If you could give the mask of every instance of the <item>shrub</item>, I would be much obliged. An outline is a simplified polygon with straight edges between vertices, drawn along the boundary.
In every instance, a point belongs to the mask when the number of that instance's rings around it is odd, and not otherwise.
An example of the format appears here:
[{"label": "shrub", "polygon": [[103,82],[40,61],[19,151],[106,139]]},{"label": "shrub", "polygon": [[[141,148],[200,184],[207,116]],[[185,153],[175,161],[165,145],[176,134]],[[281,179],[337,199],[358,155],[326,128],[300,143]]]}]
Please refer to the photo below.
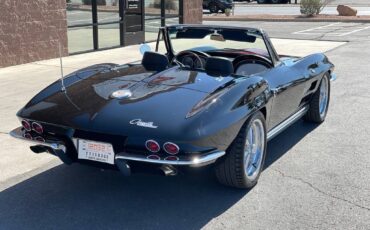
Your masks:
[{"label": "shrub", "polygon": [[303,14],[309,16],[317,15],[325,8],[327,4],[331,2],[333,0],[301,0],[300,5],[300,10],[301,14]]},{"label": "shrub", "polygon": [[225,14],[226,16],[230,16],[231,14],[231,9],[227,8],[226,10],[225,8]]}]

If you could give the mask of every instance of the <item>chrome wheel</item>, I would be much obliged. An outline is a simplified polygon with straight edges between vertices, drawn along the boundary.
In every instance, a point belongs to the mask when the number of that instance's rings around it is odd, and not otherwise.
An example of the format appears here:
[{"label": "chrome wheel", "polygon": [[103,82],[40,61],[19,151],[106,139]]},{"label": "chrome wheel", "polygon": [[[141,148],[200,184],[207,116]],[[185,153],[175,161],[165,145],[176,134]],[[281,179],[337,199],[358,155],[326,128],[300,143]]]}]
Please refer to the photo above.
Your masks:
[{"label": "chrome wheel", "polygon": [[328,79],[327,77],[323,77],[323,79],[321,83],[320,89],[319,104],[319,113],[321,118],[325,117],[327,109],[329,94],[328,96],[329,92],[328,86],[329,87]]},{"label": "chrome wheel", "polygon": [[265,132],[263,124],[261,120],[255,119],[251,124],[247,132],[247,136],[245,144],[244,157],[244,161],[245,173],[246,177],[250,180],[254,180],[258,176],[261,169],[262,162],[264,153],[265,143]]}]

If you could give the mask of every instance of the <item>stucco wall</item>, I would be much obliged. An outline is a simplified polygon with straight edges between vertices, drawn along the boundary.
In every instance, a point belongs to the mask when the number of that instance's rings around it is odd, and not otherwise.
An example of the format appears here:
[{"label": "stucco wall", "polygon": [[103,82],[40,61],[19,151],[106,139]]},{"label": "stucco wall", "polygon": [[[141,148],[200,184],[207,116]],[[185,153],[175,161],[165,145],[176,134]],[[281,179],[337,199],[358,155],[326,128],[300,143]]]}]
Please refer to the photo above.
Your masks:
[{"label": "stucco wall", "polygon": [[183,23],[186,24],[198,24],[202,23],[203,10],[202,5],[203,0],[183,0],[183,7],[184,11],[183,18]]},{"label": "stucco wall", "polygon": [[61,42],[63,49],[63,54],[67,56],[67,39],[66,4],[66,0],[34,0],[30,1],[20,0],[1,0],[0,7],[0,67],[2,67],[58,57],[59,53],[58,43]]}]

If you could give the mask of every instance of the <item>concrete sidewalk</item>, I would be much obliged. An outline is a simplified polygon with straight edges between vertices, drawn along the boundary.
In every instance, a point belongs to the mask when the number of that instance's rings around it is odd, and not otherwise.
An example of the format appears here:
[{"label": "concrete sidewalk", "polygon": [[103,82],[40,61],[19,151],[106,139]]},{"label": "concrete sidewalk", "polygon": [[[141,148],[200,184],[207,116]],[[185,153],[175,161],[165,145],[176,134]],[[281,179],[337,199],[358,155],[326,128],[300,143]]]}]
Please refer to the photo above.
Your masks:
[{"label": "concrete sidewalk", "polygon": [[[47,86],[60,78],[60,68],[59,59],[53,59],[42,61],[0,69],[0,145],[2,145],[0,152],[0,191],[31,177],[43,171],[60,164],[59,160],[47,154],[35,155],[28,148],[29,145],[13,139],[8,135],[9,131],[18,126],[19,122],[15,115],[17,111],[29,101],[34,95]],[[100,63],[112,63],[123,64],[129,62],[140,60],[141,56],[138,45],[122,48],[78,55],[63,58],[63,63],[64,73],[67,74],[84,67]],[[317,52],[325,52],[333,49],[345,43],[343,42],[313,41],[305,40],[271,39],[279,54],[302,56]],[[155,46],[152,42],[151,47]]]}]

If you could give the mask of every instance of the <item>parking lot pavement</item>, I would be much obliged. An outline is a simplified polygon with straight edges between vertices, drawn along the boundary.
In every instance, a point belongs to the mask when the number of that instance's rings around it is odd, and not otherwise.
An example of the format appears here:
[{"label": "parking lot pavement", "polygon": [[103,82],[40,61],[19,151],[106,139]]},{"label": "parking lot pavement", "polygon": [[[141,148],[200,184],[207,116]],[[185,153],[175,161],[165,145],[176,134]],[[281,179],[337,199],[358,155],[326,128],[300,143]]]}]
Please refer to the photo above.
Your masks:
[{"label": "parking lot pavement", "polygon": [[[277,6],[271,5],[261,6],[257,5],[255,6],[249,5],[236,5],[234,11],[236,16],[237,15],[252,15],[261,14],[282,15],[300,15],[300,6],[298,5],[293,5],[289,7],[282,5]],[[336,15],[338,14],[337,7],[338,6],[328,6],[323,9],[321,13],[324,14],[332,14]],[[370,6],[359,6],[355,8],[358,10],[357,16],[358,15],[370,15]]]},{"label": "parking lot pavement", "polygon": [[[282,6],[289,7],[293,7],[300,4],[301,0],[297,0],[297,4],[295,4],[295,0],[291,0],[292,3],[290,4],[258,4],[257,1],[254,1],[248,2],[244,0],[234,0],[234,3],[236,3],[236,5],[255,6],[265,7],[266,6],[275,6],[279,7]],[[370,4],[368,0],[331,0],[333,1],[329,1],[328,6],[336,6],[340,4],[343,4],[355,7],[358,6],[370,6]]]},{"label": "parking lot pavement", "polygon": [[[344,41],[348,42],[326,52],[327,56],[336,64],[337,81],[332,84],[330,109],[326,121],[319,126],[299,121],[269,143],[265,169],[257,186],[249,191],[231,189],[218,185],[211,168],[176,177],[163,177],[151,175],[135,175],[127,178],[123,177],[117,172],[106,171],[79,165],[65,166],[43,154],[34,156],[23,146],[7,137],[5,132],[16,124],[14,113],[28,98],[58,75],[57,59],[29,65],[0,69],[1,131],[0,169],[8,174],[14,173],[17,177],[0,183],[0,229],[81,229],[121,229],[274,229],[367,229],[370,225],[370,143],[370,96],[369,92],[370,30],[364,30],[341,36],[332,36],[330,31],[312,35],[297,32],[324,26],[330,23],[284,23],[238,22],[234,23],[243,26],[254,26],[263,28],[274,38],[287,38],[306,39]],[[96,53],[90,58],[68,57],[65,62],[70,71],[89,62],[104,61],[110,57]],[[113,61],[129,54],[121,49],[111,51],[115,55]],[[30,165],[45,159],[37,170],[27,171]],[[4,156],[17,166],[11,169],[3,160]],[[49,72],[44,68],[53,67]],[[10,72],[19,71],[13,76]],[[308,48],[312,44],[307,41]],[[36,77],[43,77],[41,81]]]}]

